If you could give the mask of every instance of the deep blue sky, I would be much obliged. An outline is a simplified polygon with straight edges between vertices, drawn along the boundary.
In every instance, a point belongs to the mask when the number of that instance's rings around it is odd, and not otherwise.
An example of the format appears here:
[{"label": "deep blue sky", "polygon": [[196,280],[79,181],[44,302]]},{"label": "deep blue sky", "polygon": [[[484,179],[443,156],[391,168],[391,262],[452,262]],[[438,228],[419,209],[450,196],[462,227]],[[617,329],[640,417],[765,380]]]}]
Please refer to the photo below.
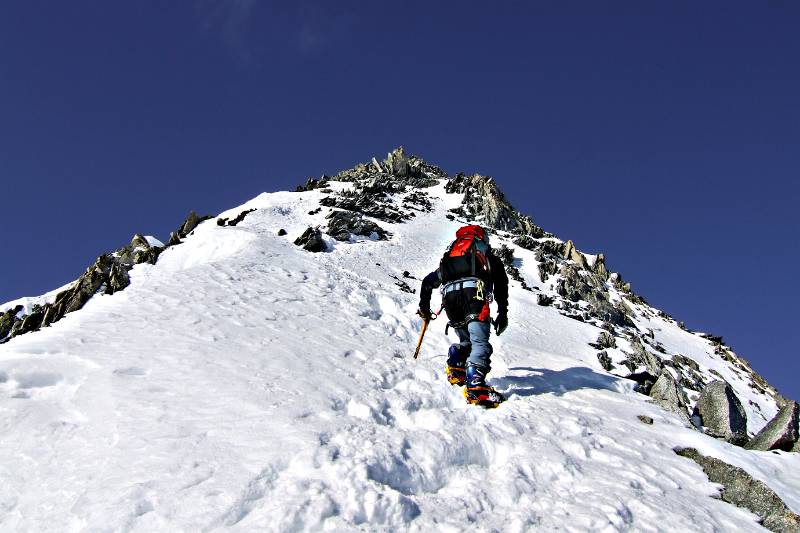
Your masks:
[{"label": "deep blue sky", "polygon": [[111,2],[18,0],[4,3],[0,19],[0,214],[0,301],[42,293],[77,277],[99,253],[124,245],[136,231],[166,237],[191,209],[212,214],[241,203],[261,192],[291,188],[309,177],[337,171],[401,145],[450,171],[480,172],[495,176],[514,204],[546,228],[589,252],[604,251],[610,268],[620,271],[647,300],[695,328],[719,334],[785,394],[800,400],[796,269],[799,263],[797,202],[800,196],[800,9],[796,2],[502,2],[489,10],[489,2],[159,1]]}]

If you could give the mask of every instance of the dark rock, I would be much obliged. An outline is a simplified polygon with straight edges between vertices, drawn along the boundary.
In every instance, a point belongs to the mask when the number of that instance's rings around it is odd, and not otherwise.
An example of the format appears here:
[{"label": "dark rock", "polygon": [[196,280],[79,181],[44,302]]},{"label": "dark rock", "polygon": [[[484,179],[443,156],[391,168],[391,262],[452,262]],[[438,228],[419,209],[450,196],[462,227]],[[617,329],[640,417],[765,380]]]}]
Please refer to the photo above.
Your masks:
[{"label": "dark rock", "polygon": [[7,337],[11,331],[15,323],[18,319],[16,317],[24,308],[22,305],[18,305],[13,308],[9,309],[0,315],[0,339],[3,339]]},{"label": "dark rock", "polygon": [[302,192],[309,191],[320,188],[325,187],[328,183],[330,178],[327,176],[322,176],[319,180],[311,177],[308,178],[305,185],[301,185],[296,187],[295,192]]},{"label": "dark rock", "polygon": [[523,235],[512,240],[515,245],[528,250],[535,251],[539,246],[539,242],[535,240],[535,239],[528,235]]},{"label": "dark rock", "polygon": [[747,442],[747,419],[745,410],[732,388],[728,383],[721,381],[711,381],[701,392],[693,413],[701,418],[702,425],[706,427],[709,435],[720,438],[737,445],[741,445]]},{"label": "dark rock", "polygon": [[227,226],[235,226],[244,220],[245,216],[257,210],[254,208],[246,210],[241,212],[234,218],[229,221],[224,218],[217,221],[218,225],[224,225],[226,224],[220,224],[220,221],[222,220],[226,221]]},{"label": "dark rock", "polygon": [[545,282],[550,276],[555,275],[558,271],[558,262],[537,251],[536,259],[539,262],[538,267],[539,276],[542,282]]},{"label": "dark rock", "polygon": [[512,249],[504,244],[498,248],[493,250],[494,254],[499,258],[504,265],[507,273],[511,279],[520,282],[522,289],[531,290],[527,285],[519,270],[515,265],[515,261]]},{"label": "dark rock", "polygon": [[341,241],[348,241],[351,234],[370,237],[374,234],[378,240],[387,240],[389,235],[385,230],[375,223],[365,219],[358,213],[343,211],[334,211],[325,217],[329,220],[328,225],[328,233],[335,239]]},{"label": "dark rock", "polygon": [[575,264],[563,263],[559,271],[559,278],[556,285],[556,291],[563,297],[573,302],[584,301],[589,304],[589,312],[591,316],[601,321],[613,323],[619,325],[632,325],[624,308],[611,302],[604,281],[593,273],[579,270]]},{"label": "dark rock", "polygon": [[207,216],[199,217],[196,212],[192,210],[187,217],[179,229],[171,233],[168,245],[172,246],[173,245],[180,244],[181,240],[187,236],[196,228],[198,224],[213,217],[211,216]]},{"label": "dark rock", "polygon": [[278,236],[285,236],[287,233],[286,229],[280,228],[277,233]]},{"label": "dark rock", "polygon": [[724,344],[722,336],[717,336],[712,334],[699,332],[698,331],[697,335],[710,341],[713,345],[717,346],[721,346]]},{"label": "dark rock", "polygon": [[140,234],[135,234],[130,244],[118,250],[113,254],[115,261],[125,265],[126,269],[129,270],[135,265],[144,263],[155,264],[163,248],[155,246],[151,246],[145,237]]},{"label": "dark rock", "polygon": [[659,405],[665,409],[678,415],[688,422],[689,418],[687,410],[688,401],[683,390],[679,386],[670,372],[664,369],[648,395]]},{"label": "dark rock", "polygon": [[11,337],[15,337],[22,334],[38,330],[41,327],[44,314],[40,309],[36,309],[30,314],[25,316],[20,320],[16,321],[12,327],[10,334]]},{"label": "dark rock", "polygon": [[122,290],[130,285],[130,278],[128,272],[128,270],[118,263],[112,263],[109,269],[106,293],[111,294]]},{"label": "dark rock", "polygon": [[776,415],[756,436],[745,445],[745,449],[766,451],[771,450],[797,451],[799,435],[798,420],[800,417],[800,406],[797,402],[791,401],[783,405],[783,406]]},{"label": "dark rock", "polygon": [[720,484],[723,488],[720,497],[724,501],[749,510],[760,518],[763,526],[772,531],[786,533],[790,532],[795,533],[800,532],[800,517],[789,509],[776,493],[761,481],[756,480],[744,470],[715,458],[701,455],[695,448],[684,448],[674,450],[678,455],[691,459],[701,466],[711,482]]},{"label": "dark rock", "polygon": [[294,244],[299,246],[308,251],[317,253],[325,251],[327,248],[319,228],[308,227],[303,234],[294,241]]},{"label": "dark rock", "polygon": [[497,248],[493,248],[494,255],[498,257],[502,261],[505,266],[514,266],[514,259],[513,250],[504,244]]},{"label": "dark rock", "polygon": [[616,340],[612,335],[605,331],[601,331],[599,336],[594,345],[600,349],[615,348],[617,347]]},{"label": "dark rock", "polygon": [[558,241],[552,240],[547,240],[541,243],[541,252],[546,255],[555,256],[560,258],[564,257],[564,253],[566,249],[566,244]]},{"label": "dark rock", "polygon": [[599,351],[597,355],[598,360],[603,368],[607,371],[611,371],[615,368],[610,357],[606,351]]},{"label": "dark rock", "polygon": [[308,214],[311,215],[315,215],[321,212],[322,208],[320,207],[317,208],[309,211],[308,210]]},{"label": "dark rock", "polygon": [[389,177],[374,179],[367,183],[357,182],[354,191],[343,191],[332,196],[326,197],[320,200],[321,206],[332,207],[355,212],[384,221],[398,223],[406,221],[415,216],[413,211],[409,212],[398,209],[391,201],[390,195],[401,192],[406,188],[402,184],[392,181]]},{"label": "dark rock", "polygon": [[648,416],[642,415],[638,415],[637,418],[642,422],[651,426],[654,422],[653,418]]},{"label": "dark rock", "polygon": [[632,373],[624,377],[636,382],[633,390],[641,394],[649,396],[652,389],[657,379],[657,377],[645,371],[642,372]]},{"label": "dark rock", "polygon": [[643,366],[651,375],[660,376],[664,366],[661,359],[647,350],[637,336],[633,336],[629,341],[633,350],[628,356],[625,364],[632,372]]},{"label": "dark rock", "polygon": [[678,354],[672,355],[672,360],[676,365],[680,366],[684,366],[690,368],[695,371],[699,371],[700,369],[698,363],[692,359],[688,357]]},{"label": "dark rock", "polygon": [[609,273],[606,268],[605,263],[605,258],[603,253],[597,254],[593,268],[594,273],[601,277],[601,279],[607,280],[609,276]]},{"label": "dark rock", "polygon": [[553,298],[544,294],[537,294],[537,304],[541,306],[548,306],[552,305],[554,301]]},{"label": "dark rock", "polygon": [[415,294],[416,290],[411,288],[408,284],[408,283],[403,280],[396,277],[397,276],[392,276],[392,278],[396,280],[394,285],[398,286],[401,291],[406,292],[411,294]]}]

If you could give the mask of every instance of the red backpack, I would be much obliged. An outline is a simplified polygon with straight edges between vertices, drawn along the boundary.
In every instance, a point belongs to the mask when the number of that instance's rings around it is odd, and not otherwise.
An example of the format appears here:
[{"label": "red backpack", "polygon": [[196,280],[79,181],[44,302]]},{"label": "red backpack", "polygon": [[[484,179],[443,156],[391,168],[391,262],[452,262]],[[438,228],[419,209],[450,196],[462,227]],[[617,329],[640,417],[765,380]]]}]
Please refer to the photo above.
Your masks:
[{"label": "red backpack", "polygon": [[490,277],[490,269],[488,257],[490,250],[488,239],[483,228],[477,225],[471,225],[460,228],[456,233],[456,239],[451,245],[440,261],[440,274],[442,282],[446,283],[468,277],[477,277],[488,281]]}]

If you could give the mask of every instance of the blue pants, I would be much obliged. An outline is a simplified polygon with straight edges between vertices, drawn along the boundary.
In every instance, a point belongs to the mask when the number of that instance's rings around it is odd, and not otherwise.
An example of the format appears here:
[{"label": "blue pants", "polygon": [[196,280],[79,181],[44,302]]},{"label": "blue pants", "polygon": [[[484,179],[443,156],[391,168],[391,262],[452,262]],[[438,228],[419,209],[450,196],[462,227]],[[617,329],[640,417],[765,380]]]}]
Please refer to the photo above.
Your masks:
[{"label": "blue pants", "polygon": [[449,360],[448,363],[459,366],[464,366],[465,361],[472,365],[483,367],[487,373],[490,368],[490,359],[493,349],[489,341],[491,328],[490,322],[472,321],[462,328],[454,328],[459,338],[459,343],[455,344],[462,359],[458,361]]}]

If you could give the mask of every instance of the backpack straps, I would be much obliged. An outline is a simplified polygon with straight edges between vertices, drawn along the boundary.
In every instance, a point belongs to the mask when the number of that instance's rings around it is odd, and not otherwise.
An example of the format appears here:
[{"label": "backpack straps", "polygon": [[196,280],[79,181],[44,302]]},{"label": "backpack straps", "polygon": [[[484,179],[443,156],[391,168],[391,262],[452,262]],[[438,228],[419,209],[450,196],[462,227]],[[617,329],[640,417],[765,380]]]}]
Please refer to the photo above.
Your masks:
[{"label": "backpack straps", "polygon": [[474,278],[476,275],[476,259],[477,247],[475,243],[474,236],[470,244],[471,255],[471,274]]}]

